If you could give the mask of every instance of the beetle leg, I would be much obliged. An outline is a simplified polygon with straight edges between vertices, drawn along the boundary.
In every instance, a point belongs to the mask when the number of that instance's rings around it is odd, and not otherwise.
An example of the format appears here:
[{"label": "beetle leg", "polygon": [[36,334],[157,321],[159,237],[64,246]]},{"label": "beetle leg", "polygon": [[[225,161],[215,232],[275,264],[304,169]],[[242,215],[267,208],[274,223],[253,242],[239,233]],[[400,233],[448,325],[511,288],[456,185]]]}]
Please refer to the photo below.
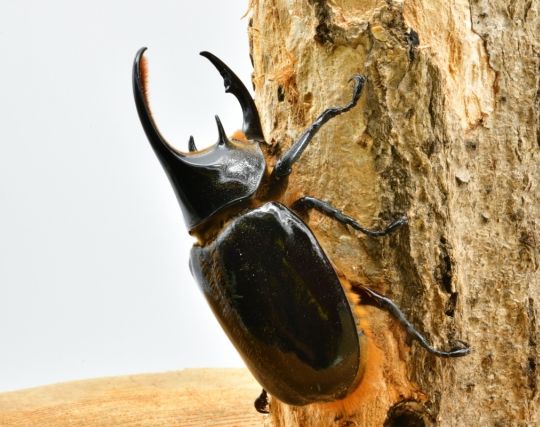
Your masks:
[{"label": "beetle leg", "polygon": [[310,196],[304,196],[295,202],[292,206],[293,209],[300,211],[304,211],[307,209],[315,209],[327,215],[345,225],[349,225],[356,230],[373,237],[378,237],[386,235],[392,232],[400,226],[407,224],[407,219],[405,215],[395,220],[385,228],[381,230],[371,230],[364,227],[358,223],[355,219],[344,214],[340,211],[332,206],[327,202],[315,198]]},{"label": "beetle leg", "polygon": [[268,414],[269,412],[269,404],[268,397],[267,393],[265,389],[262,389],[262,391],[258,398],[254,401],[254,405],[256,410],[260,413],[264,414]]},{"label": "beetle leg", "polygon": [[324,110],[311,125],[277,162],[272,174],[279,179],[290,174],[292,165],[297,161],[303,152],[321,127],[330,119],[351,109],[357,104],[366,80],[365,76],[355,75],[352,79],[355,83],[352,100],[346,105],[342,107],[334,107]]},{"label": "beetle leg", "polygon": [[457,341],[462,345],[458,347],[455,347],[448,351],[440,350],[433,347],[428,341],[414,326],[405,316],[398,306],[390,299],[366,287],[359,285],[354,285],[352,290],[367,295],[370,300],[376,303],[376,305],[392,314],[401,324],[412,338],[419,342],[419,344],[429,352],[440,357],[461,357],[470,353],[470,347],[465,343],[461,341]]}]

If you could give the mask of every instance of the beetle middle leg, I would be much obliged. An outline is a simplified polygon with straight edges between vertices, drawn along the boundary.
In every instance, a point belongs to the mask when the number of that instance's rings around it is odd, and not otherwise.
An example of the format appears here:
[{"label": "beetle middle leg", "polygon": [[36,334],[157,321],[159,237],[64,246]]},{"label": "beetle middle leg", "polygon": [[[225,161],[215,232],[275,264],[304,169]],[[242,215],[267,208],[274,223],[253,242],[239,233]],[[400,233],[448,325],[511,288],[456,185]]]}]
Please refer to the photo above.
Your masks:
[{"label": "beetle middle leg", "polygon": [[401,226],[407,224],[407,218],[403,216],[395,220],[382,230],[372,230],[364,227],[353,218],[344,214],[339,210],[328,203],[322,200],[309,196],[304,196],[296,201],[292,206],[293,209],[299,211],[304,211],[308,209],[315,209],[327,215],[345,225],[348,225],[361,232],[372,237],[377,237],[384,236],[392,232]]},{"label": "beetle middle leg", "polygon": [[332,118],[338,115],[348,111],[356,105],[360,97],[366,78],[360,75],[356,75],[350,80],[354,80],[355,84],[353,91],[353,96],[350,102],[346,105],[342,107],[334,107],[324,110],[310,126],[277,162],[272,174],[279,179],[290,174],[292,165],[298,160],[303,152],[321,127]]},{"label": "beetle middle leg", "polygon": [[405,316],[399,307],[390,299],[366,287],[360,285],[356,285],[352,287],[354,292],[367,296],[367,299],[372,302],[377,306],[387,311],[395,317],[406,330],[408,334],[429,352],[437,356],[447,358],[464,356],[470,353],[470,347],[465,343],[461,341],[458,341],[462,346],[455,347],[447,351],[434,348],[428,341],[414,326]]}]

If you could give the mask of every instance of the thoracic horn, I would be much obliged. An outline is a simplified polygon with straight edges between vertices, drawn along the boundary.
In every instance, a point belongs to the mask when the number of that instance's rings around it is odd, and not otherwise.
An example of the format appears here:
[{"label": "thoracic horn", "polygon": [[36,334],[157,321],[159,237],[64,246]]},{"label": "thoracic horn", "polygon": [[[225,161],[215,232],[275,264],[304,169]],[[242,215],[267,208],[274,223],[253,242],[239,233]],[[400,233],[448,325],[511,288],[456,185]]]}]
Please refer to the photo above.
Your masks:
[{"label": "thoracic horn", "polygon": [[177,151],[167,143],[159,131],[154,121],[148,104],[146,84],[147,76],[147,66],[144,54],[147,48],[143,47],[136,54],[133,66],[133,74],[132,76],[134,95],[137,111],[144,130],[154,150],[162,162],[176,162],[185,155]]},{"label": "thoracic horn", "polygon": [[225,131],[221,122],[218,116],[216,114],[215,118],[217,125],[219,137],[218,144],[223,145],[223,144],[227,144],[229,141],[226,135]]},{"label": "thoracic horn", "polygon": [[196,145],[195,144],[194,137],[192,136],[190,136],[188,144],[188,148],[189,152],[193,152],[197,151]]},{"label": "thoracic horn", "polygon": [[248,139],[263,142],[264,138],[257,109],[255,104],[249,92],[242,82],[230,68],[222,61],[217,57],[209,52],[203,50],[200,54],[209,60],[216,68],[220,73],[224,81],[225,91],[234,95],[238,100],[241,106],[243,114],[243,131]]},{"label": "thoracic horn", "polygon": [[[218,117],[216,116],[219,138],[217,143],[196,153],[196,148],[193,136],[188,140],[189,153],[180,153],[167,143],[158,130],[153,120],[146,96],[146,65],[143,55],[146,49],[142,48],[136,55],[133,70],[133,84],[135,100],[139,117],[148,138],[173,187],[182,210],[188,230],[193,230],[222,210],[232,205],[240,203],[252,197],[258,189],[266,168],[265,160],[259,143],[253,140],[248,143],[235,144],[227,138],[225,131]],[[248,125],[248,130],[253,128]]]}]

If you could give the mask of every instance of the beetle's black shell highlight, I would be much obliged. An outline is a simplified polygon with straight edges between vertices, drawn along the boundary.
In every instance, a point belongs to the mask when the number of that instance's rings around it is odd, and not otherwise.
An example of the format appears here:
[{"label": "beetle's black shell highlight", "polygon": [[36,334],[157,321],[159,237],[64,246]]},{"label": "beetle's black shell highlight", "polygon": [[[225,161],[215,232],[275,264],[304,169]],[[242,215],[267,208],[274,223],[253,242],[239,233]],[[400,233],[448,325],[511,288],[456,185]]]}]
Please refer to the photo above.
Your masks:
[{"label": "beetle's black shell highlight", "polygon": [[270,394],[289,404],[302,405],[314,402],[333,401],[345,397],[356,385],[360,375],[360,344],[357,327],[346,296],[334,270],[309,228],[286,207],[278,203],[270,202],[236,218],[228,224],[213,242],[204,247],[196,246],[192,248],[190,267],[217,318],[255,377]]}]

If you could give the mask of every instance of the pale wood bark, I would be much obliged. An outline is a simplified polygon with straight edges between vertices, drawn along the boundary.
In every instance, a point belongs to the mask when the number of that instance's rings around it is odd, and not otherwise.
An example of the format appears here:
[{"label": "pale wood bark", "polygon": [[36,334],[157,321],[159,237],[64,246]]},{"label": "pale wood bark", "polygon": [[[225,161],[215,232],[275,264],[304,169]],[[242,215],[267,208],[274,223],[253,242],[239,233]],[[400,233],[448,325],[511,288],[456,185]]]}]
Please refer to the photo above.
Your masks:
[{"label": "pale wood bark", "polygon": [[[367,75],[368,83],[358,107],[326,125],[293,171],[284,200],[288,202],[305,193],[325,199],[368,226],[382,225],[400,213],[408,214],[409,226],[390,237],[377,240],[360,235],[314,212],[308,221],[338,270],[349,282],[365,284],[393,298],[439,348],[456,338],[470,343],[473,354],[461,359],[438,359],[415,344],[407,345],[404,333],[390,316],[373,307],[358,311],[370,340],[371,368],[354,399],[337,406],[313,405],[296,409],[272,400],[272,424],[278,426],[359,425],[363,426],[402,425],[407,420],[415,425],[466,426],[540,425],[538,394],[538,310],[540,285],[537,218],[540,212],[539,181],[540,27],[539,0],[404,0],[252,0],[250,32],[256,99],[268,142],[278,154],[326,107],[347,103],[352,89],[348,80],[355,73]],[[420,37],[416,47],[413,30]]]},{"label": "pale wood bark", "polygon": [[0,427],[22,427],[35,426],[46,427],[79,426],[89,427],[98,426],[213,426],[233,427],[258,426],[263,425],[263,416],[254,411],[253,400],[260,392],[260,387],[246,369],[190,369],[179,372],[139,375],[88,380],[54,385],[0,394]]}]

